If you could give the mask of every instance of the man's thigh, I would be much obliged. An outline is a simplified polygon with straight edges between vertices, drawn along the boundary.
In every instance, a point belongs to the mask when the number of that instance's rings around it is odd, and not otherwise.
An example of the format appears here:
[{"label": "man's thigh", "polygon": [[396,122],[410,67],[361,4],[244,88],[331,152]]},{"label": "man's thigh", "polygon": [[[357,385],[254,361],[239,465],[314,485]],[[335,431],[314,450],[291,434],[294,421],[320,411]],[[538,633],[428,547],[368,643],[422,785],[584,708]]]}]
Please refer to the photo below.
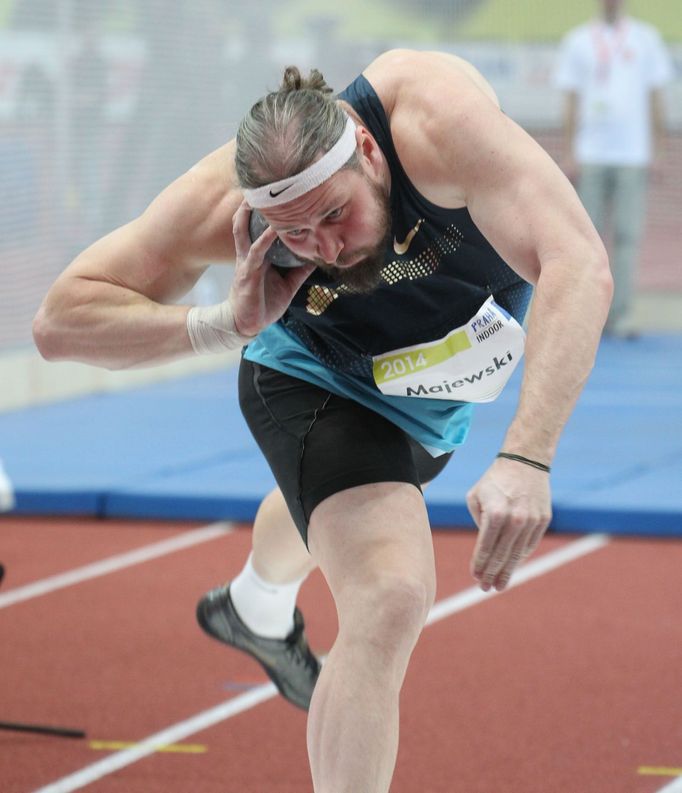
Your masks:
[{"label": "man's thigh", "polygon": [[335,395],[309,383],[249,361],[243,361],[240,370],[240,402],[245,418],[275,477],[303,539],[308,545],[308,525],[312,513],[319,504],[339,492],[360,486],[382,482],[399,482],[413,485],[421,499],[420,484],[434,478],[444,467],[451,455],[433,458],[396,426],[378,414],[350,400]]},{"label": "man's thigh", "polygon": [[385,591],[393,600],[401,593],[413,596],[424,605],[424,617],[435,596],[435,568],[431,530],[422,493],[410,484],[399,482],[380,482],[356,487],[336,493],[318,505],[311,515],[309,531],[310,550],[330,586],[340,615],[350,613],[362,602],[364,592],[373,598]]}]

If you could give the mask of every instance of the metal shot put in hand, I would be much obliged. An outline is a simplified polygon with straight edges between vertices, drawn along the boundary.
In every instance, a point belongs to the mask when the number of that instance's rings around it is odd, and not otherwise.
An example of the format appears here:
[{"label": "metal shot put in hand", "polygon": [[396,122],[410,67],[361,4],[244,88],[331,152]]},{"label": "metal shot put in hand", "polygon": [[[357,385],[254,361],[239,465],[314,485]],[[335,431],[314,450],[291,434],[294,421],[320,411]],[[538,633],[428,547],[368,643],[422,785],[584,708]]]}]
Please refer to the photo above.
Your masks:
[{"label": "metal shot put in hand", "polygon": [[[287,268],[295,268],[303,266],[305,262],[295,256],[284,244],[279,238],[276,238],[264,256],[264,261],[276,267]],[[253,243],[260,237],[269,226],[268,222],[265,219],[257,210],[253,210],[250,215],[249,224],[249,231],[250,239]]]}]

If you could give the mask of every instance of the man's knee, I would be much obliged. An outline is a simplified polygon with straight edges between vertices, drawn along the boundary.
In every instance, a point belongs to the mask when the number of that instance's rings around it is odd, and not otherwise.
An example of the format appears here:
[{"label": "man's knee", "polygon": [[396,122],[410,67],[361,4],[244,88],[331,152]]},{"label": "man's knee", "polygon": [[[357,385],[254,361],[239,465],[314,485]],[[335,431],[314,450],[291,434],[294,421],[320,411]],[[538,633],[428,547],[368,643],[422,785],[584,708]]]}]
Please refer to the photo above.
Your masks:
[{"label": "man's knee", "polygon": [[434,599],[435,581],[432,575],[399,574],[383,571],[371,579],[347,588],[345,593],[337,601],[340,629],[346,636],[356,635],[364,641],[370,641],[390,654],[406,645],[411,647],[423,628]]},{"label": "man's knee", "polygon": [[389,573],[378,575],[375,587],[376,595],[390,621],[394,611],[401,618],[409,623],[422,628],[434,599],[435,581],[431,581],[431,576],[423,575],[402,575]]}]

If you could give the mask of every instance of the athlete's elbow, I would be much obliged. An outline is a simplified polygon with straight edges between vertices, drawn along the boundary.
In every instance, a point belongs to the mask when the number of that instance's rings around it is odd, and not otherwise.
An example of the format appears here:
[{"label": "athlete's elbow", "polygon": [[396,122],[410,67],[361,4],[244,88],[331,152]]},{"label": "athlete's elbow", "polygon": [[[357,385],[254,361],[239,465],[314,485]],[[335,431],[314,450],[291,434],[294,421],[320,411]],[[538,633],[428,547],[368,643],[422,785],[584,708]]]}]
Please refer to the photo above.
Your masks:
[{"label": "athlete's elbow", "polygon": [[591,269],[591,279],[593,287],[593,291],[605,316],[608,312],[612,301],[614,290],[614,283],[610,267],[608,256],[604,247],[601,244],[594,253]]},{"label": "athlete's elbow", "polygon": [[32,328],[33,339],[36,347],[41,356],[46,360],[51,361],[58,360],[62,357],[60,350],[62,346],[58,329],[58,325],[45,300],[33,319]]},{"label": "athlete's elbow", "polygon": [[574,253],[572,271],[576,288],[591,307],[592,312],[603,313],[605,318],[611,303],[614,286],[607,251],[601,239],[595,234],[574,241],[573,249]]},{"label": "athlete's elbow", "polygon": [[33,319],[32,326],[32,332],[34,343],[41,356],[47,361],[76,360],[77,347],[73,346],[77,343],[77,337],[73,332],[75,306],[67,293],[55,285],[46,296]]}]

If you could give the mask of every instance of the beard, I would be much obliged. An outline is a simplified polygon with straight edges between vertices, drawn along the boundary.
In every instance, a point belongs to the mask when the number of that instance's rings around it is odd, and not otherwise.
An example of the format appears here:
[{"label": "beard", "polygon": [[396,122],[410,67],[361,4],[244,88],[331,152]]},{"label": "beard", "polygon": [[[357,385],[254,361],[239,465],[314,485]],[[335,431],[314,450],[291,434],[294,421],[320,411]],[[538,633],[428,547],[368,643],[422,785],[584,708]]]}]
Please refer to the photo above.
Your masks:
[{"label": "beard", "polygon": [[[361,260],[349,267],[340,267],[316,260],[315,262],[321,270],[351,291],[362,294],[371,292],[379,286],[382,280],[381,274],[385,264],[385,253],[391,242],[391,227],[390,200],[388,192],[377,185],[370,183],[375,204],[374,208],[377,214],[376,225],[377,235],[380,239],[375,245],[358,250],[348,258],[353,259],[360,255]],[[338,260],[343,264],[345,256],[341,255]]]}]

